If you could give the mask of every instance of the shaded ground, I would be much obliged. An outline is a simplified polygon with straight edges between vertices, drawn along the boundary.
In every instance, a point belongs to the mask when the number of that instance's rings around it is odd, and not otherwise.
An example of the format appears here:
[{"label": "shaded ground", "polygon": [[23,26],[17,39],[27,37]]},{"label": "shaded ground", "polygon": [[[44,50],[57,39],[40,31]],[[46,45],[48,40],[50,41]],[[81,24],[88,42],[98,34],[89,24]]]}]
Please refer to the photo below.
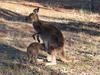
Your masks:
[{"label": "shaded ground", "polygon": [[[47,16],[40,15],[41,20],[43,20],[43,23],[48,25],[49,24],[55,25],[55,26],[61,30],[64,36],[65,40],[65,45],[66,55],[71,56],[75,56],[80,58],[79,62],[74,62],[63,64],[63,63],[58,61],[58,64],[55,66],[51,66],[37,65],[31,64],[31,66],[25,65],[23,63],[25,57],[26,59],[26,47],[32,42],[34,42],[33,38],[31,37],[34,31],[34,30],[31,23],[28,23],[24,21],[25,16],[24,12],[23,14],[18,13],[12,9],[0,8],[0,74],[3,75],[20,75],[24,74],[29,75],[79,75],[83,74],[98,75],[100,74],[100,24],[99,24],[100,22],[85,22],[78,20],[62,18],[58,18],[58,16],[59,15],[55,15],[55,17]],[[68,12],[66,11],[62,12],[65,14]],[[27,8],[32,8],[29,6],[27,6]],[[16,2],[15,4],[17,4]],[[52,10],[51,12],[53,12]],[[99,15],[98,17],[100,17]],[[57,18],[55,18],[56,16]],[[63,21],[64,19],[64,23]],[[20,8],[21,10],[21,7]],[[40,13],[41,15],[41,12]]]},{"label": "shaded ground", "polygon": [[[85,0],[87,1],[81,0],[73,0],[75,1],[71,0],[60,0],[62,1],[58,0],[53,0],[55,1],[49,0],[41,0],[43,1],[39,0],[30,0],[30,2],[36,2],[41,4],[46,7],[59,7],[67,9],[79,9],[77,10],[82,9],[89,11],[91,11],[91,4],[91,0],[87,0],[89,1]],[[98,12],[99,14],[100,11],[100,7],[99,9],[100,4],[99,6],[100,2],[99,0],[94,0],[93,3],[93,7],[95,8],[92,9],[94,12]],[[28,0],[26,0],[26,1],[27,1]]]},{"label": "shaded ground", "polygon": [[25,17],[25,16],[22,15],[9,10],[0,8],[0,18],[5,18],[7,20],[17,21],[21,21],[22,22]]}]

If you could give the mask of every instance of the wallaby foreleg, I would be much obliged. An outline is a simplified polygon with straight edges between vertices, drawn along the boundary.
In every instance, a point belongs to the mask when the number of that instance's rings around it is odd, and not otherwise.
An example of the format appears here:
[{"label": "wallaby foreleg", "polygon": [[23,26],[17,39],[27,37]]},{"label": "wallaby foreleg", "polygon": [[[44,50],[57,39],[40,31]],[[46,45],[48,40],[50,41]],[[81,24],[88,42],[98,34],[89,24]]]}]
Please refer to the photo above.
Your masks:
[{"label": "wallaby foreleg", "polygon": [[[32,36],[34,40],[37,40],[40,44],[39,34],[40,33],[34,33]],[[35,38],[35,36],[36,36],[36,37]]]}]

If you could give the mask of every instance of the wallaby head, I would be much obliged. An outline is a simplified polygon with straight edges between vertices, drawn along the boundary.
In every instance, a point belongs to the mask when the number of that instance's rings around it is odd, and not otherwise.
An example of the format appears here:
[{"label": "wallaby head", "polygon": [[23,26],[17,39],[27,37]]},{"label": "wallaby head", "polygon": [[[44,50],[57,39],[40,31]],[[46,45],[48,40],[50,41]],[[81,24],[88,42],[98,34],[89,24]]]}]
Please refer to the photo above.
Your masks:
[{"label": "wallaby head", "polygon": [[35,9],[34,8],[33,12],[28,15],[25,20],[28,21],[36,22],[40,19],[38,17],[39,7]]},{"label": "wallaby head", "polygon": [[39,11],[39,7],[35,9],[34,8],[33,13],[36,13],[36,15]]}]

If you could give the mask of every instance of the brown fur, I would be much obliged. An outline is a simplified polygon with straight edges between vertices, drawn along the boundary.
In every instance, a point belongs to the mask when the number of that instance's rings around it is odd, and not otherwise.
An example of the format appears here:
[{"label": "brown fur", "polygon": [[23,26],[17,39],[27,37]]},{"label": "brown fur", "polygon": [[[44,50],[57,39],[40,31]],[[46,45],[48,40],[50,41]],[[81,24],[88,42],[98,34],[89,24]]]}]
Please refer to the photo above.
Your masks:
[{"label": "brown fur", "polygon": [[36,62],[37,57],[39,53],[39,51],[43,50],[44,47],[42,46],[44,45],[36,42],[32,43],[27,47],[27,53],[28,61],[31,62]]},{"label": "brown fur", "polygon": [[[44,44],[36,43],[38,42],[34,42],[30,44],[29,45],[27,48],[27,53],[28,61],[32,63],[36,63],[37,61],[36,62],[37,57],[41,51],[45,51],[44,48]],[[54,58],[54,62],[57,58],[58,57],[59,57],[60,60],[64,62],[68,62],[67,61],[64,55],[64,51],[60,48],[59,47],[57,52],[55,48],[54,50],[53,47],[50,47],[51,51],[52,49],[51,54],[51,59],[52,61],[54,57],[55,58],[56,58],[55,60]],[[47,55],[47,57],[48,57],[48,56]],[[47,58],[47,60],[48,60],[48,59]]]},{"label": "brown fur", "polygon": [[36,33],[32,35],[33,39],[38,41],[40,44],[39,34]]},{"label": "brown fur", "polygon": [[[35,12],[28,15],[30,16],[27,16],[27,20],[32,20],[34,29],[36,30],[37,34],[39,34],[41,38],[41,40],[42,38],[44,45],[45,43],[45,47],[49,47],[50,44],[54,44],[56,45],[54,46],[58,48],[59,47],[63,47],[64,43],[64,39],[62,34],[61,31],[54,26],[52,25],[47,25],[42,23],[39,19],[37,12]],[[39,8],[35,9],[32,11],[39,11]],[[47,46],[46,46],[48,43],[49,45]]]},{"label": "brown fur", "polygon": [[[55,62],[56,58],[55,60],[57,54],[59,54],[59,58],[60,57],[62,61],[66,62],[68,60],[66,60],[63,47],[64,47],[64,38],[60,30],[56,28],[56,27],[52,25],[48,25],[44,24],[40,21],[37,13],[39,10],[39,8],[32,10],[35,12],[28,15],[30,16],[27,16],[27,20],[31,20],[33,22],[33,26],[36,31],[37,31],[37,35],[38,33],[39,35],[43,41],[43,42],[45,45],[46,50],[49,51],[52,56],[52,59],[53,57]],[[51,46],[52,49],[50,49]]]}]

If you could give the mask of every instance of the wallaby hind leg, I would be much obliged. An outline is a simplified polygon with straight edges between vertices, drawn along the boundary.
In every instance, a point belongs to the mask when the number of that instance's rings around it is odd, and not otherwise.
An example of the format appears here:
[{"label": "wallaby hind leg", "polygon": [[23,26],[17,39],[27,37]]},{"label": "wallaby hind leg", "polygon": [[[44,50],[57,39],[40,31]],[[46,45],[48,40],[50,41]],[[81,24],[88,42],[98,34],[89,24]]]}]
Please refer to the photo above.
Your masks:
[{"label": "wallaby hind leg", "polygon": [[51,61],[47,62],[46,65],[56,65],[57,64],[56,59],[57,53],[55,48],[51,53]]},{"label": "wallaby hind leg", "polygon": [[28,54],[27,55],[29,64],[30,63],[32,59],[32,55]]}]

